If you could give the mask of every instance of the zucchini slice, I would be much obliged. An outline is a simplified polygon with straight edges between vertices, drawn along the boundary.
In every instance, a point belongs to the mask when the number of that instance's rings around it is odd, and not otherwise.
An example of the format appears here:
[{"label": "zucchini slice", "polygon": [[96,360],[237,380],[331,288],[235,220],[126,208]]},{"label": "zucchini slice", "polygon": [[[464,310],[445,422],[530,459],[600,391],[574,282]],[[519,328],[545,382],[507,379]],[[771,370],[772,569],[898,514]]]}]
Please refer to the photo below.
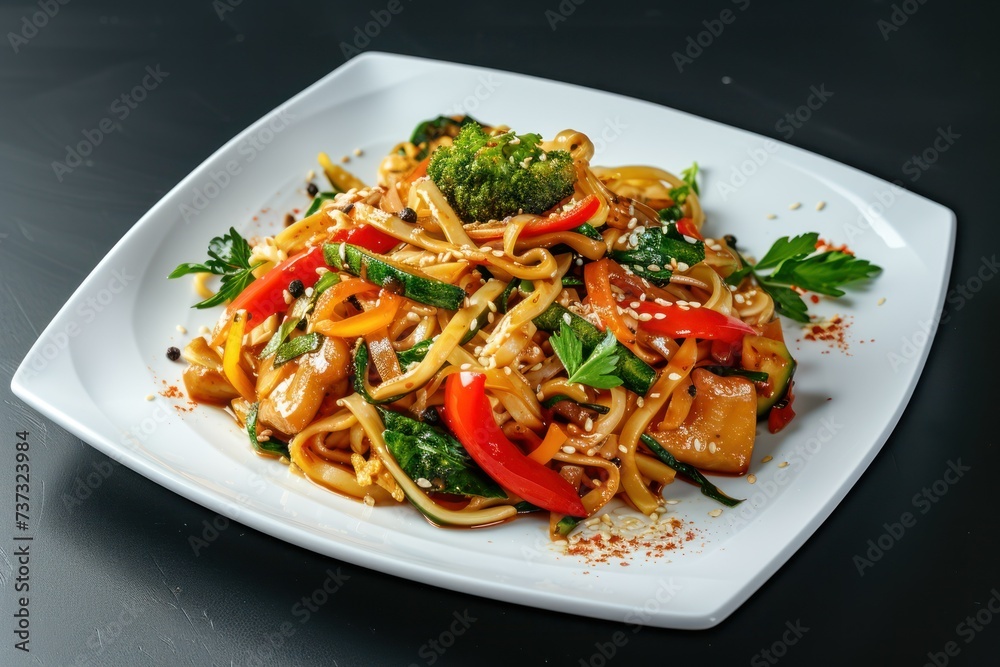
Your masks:
[{"label": "zucchini slice", "polygon": [[386,257],[347,243],[335,243],[323,245],[324,256],[327,264],[339,270],[345,271],[389,290],[406,298],[428,305],[455,311],[461,307],[467,295],[461,288],[438,280],[413,267],[404,266]]},{"label": "zucchini slice", "polygon": [[742,356],[742,367],[747,370],[767,373],[767,380],[762,383],[756,383],[757,393],[757,419],[766,418],[771,408],[786,395],[797,364],[782,341],[762,336],[746,336],[743,341]]}]

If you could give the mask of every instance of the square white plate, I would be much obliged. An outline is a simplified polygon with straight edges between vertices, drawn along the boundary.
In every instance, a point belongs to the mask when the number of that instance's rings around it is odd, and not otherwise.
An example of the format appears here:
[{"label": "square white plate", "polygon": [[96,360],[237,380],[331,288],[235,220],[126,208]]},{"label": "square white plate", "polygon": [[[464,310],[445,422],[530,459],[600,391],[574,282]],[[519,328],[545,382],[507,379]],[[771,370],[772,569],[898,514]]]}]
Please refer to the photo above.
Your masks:
[{"label": "square white plate", "polygon": [[[833,510],[878,452],[901,415],[927,357],[952,258],[956,221],[951,210],[848,167],[788,145],[643,101],[510,73],[370,52],[354,59],[254,124],[215,153],[142,217],[82,284],[36,342],[12,380],[13,391],[40,412],[120,462],[181,495],[254,528],[309,549],[370,568],[446,588],[558,611],[655,626],[694,629],[711,627],[726,618],[793,554]],[[181,365],[165,360],[164,348],[186,342],[177,325],[194,332],[219,314],[194,310],[189,283],[164,278],[178,262],[202,260],[209,239],[234,225],[244,234],[278,230],[285,210],[308,205],[303,179],[321,149],[336,157],[364,149],[347,167],[372,181],[379,159],[421,119],[459,112],[549,136],[569,126],[591,135],[598,148],[595,164],[654,164],[676,171],[698,160],[710,235],[734,234],[748,252],[762,254],[778,236],[816,230],[885,268],[876,281],[840,300],[810,306],[815,313],[848,315],[848,352],[801,339],[798,326],[786,321],[786,334],[798,359],[796,420],[778,436],[761,433],[754,456],[755,487],[742,478],[716,478],[723,490],[748,501],[714,519],[707,512],[719,506],[679,480],[665,490],[681,502],[668,508],[693,526],[699,537],[667,558],[596,564],[558,553],[547,544],[543,522],[529,519],[478,531],[434,529],[409,506],[371,509],[318,488],[277,463],[253,456],[242,432],[219,410],[183,411],[185,401],[143,397],[180,383]]]}]

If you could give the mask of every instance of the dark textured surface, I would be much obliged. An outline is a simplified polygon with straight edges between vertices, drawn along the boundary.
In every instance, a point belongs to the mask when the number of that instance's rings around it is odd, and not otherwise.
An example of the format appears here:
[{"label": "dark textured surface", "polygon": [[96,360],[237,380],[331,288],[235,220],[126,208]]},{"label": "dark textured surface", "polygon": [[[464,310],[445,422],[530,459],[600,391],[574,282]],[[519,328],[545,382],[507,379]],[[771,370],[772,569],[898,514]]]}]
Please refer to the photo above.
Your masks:
[{"label": "dark textured surface", "polygon": [[[770,664],[758,651],[781,641],[787,622],[810,628],[779,660],[784,664],[916,664],[963,664],[991,664],[1000,649],[1000,619],[983,609],[1000,585],[994,503],[997,434],[989,415],[997,395],[992,375],[995,337],[986,322],[997,313],[999,280],[987,280],[976,294],[953,294],[919,386],[896,431],[852,492],[803,548],[730,619],[711,631],[693,633],[633,628],[463,596],[332,561],[234,524],[196,557],[187,540],[216,516],[114,463],[26,408],[9,393],[9,378],[35,338],[94,265],[146,210],[213,151],[245,126],[345,61],[339,45],[388,3],[238,3],[220,19],[221,2],[75,2],[64,6],[24,43],[10,39],[39,8],[27,2],[0,6],[0,203],[0,396],[0,549],[0,664],[382,665],[437,664],[647,664],[652,661],[712,664]],[[530,7],[402,1],[404,9],[367,47],[506,69],[636,96],[777,138],[785,138],[776,122],[807,100],[810,86],[824,85],[836,94],[789,141],[893,181],[955,209],[960,227],[950,288],[975,289],[975,276],[996,277],[985,261],[996,254],[995,157],[999,152],[995,8],[936,0],[902,3],[913,14],[885,40],[878,24],[904,8],[887,2],[795,3],[692,3],[654,9],[630,2],[583,2],[553,32],[544,10],[560,11],[557,0]],[[30,656],[14,651],[12,557],[14,431],[31,430],[34,500]],[[105,116],[114,99],[140,82],[147,64],[170,74],[94,151],[86,164],[57,180],[51,164]],[[914,511],[913,498],[958,458],[971,468],[862,578],[851,560],[905,511]],[[681,73],[670,55],[729,6],[737,18]],[[349,579],[306,623],[294,606],[338,571]],[[931,145],[939,129],[951,127],[961,137],[926,170],[907,170],[906,162]],[[478,620],[440,657],[429,645],[463,612]],[[600,646],[608,653],[618,630],[627,643],[605,662]],[[980,629],[958,625],[980,611]],[[942,653],[951,640],[956,658]]]}]

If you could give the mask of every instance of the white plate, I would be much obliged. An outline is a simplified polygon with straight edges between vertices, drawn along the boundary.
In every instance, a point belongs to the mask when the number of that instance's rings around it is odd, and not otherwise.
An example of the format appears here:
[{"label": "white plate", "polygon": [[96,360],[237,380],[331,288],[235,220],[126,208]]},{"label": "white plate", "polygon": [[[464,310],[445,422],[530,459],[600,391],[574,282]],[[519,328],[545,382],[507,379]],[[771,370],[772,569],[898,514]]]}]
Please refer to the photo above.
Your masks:
[{"label": "white plate", "polygon": [[[526,76],[371,52],[354,59],[247,129],[219,150],[152,208],[101,262],[41,335],[12,380],[13,391],[42,413],[118,461],[187,498],[266,533],[332,557],[437,586],[553,610],[655,626],[694,629],[711,627],[727,617],[788,559],[834,509],[883,445],[906,405],[927,356],[952,257],[956,218],[950,210],[844,165],[762,137],[642,101]],[[634,558],[630,565],[585,563],[548,547],[543,521],[521,520],[496,528],[471,531],[435,529],[410,507],[369,509],[320,489],[276,463],[253,456],[242,434],[219,410],[178,411],[184,401],[144,397],[179,381],[181,365],[165,360],[164,348],[188,339],[175,329],[180,323],[193,333],[218,314],[189,309],[195,298],[187,282],[164,279],[176,263],[203,259],[208,240],[233,224],[244,233],[279,229],[284,211],[308,204],[301,187],[319,149],[338,157],[360,147],[365,153],[348,167],[371,180],[379,159],[421,119],[461,111],[520,130],[550,135],[570,125],[597,139],[597,164],[645,163],[678,170],[697,160],[703,168],[702,192],[712,234],[735,233],[743,247],[761,254],[777,236],[813,230],[848,245],[886,270],[875,282],[841,300],[810,307],[821,314],[843,313],[851,316],[849,355],[813,341],[792,345],[800,364],[797,376],[797,419],[780,436],[760,435],[754,458],[755,487],[736,477],[717,480],[724,489],[749,501],[712,519],[707,513],[718,506],[681,481],[667,488],[667,496],[682,500],[669,508],[695,527],[699,537],[665,559]],[[796,340],[798,329],[786,321],[787,337]]]}]

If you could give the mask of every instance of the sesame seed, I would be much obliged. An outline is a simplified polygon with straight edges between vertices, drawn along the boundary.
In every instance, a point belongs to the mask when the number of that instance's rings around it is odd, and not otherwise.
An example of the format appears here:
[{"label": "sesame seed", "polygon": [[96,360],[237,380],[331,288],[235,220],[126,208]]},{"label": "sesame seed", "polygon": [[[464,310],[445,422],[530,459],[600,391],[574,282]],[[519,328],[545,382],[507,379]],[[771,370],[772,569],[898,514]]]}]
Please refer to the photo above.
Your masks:
[{"label": "sesame seed", "polygon": [[750,484],[755,484],[757,480],[757,479],[756,475],[750,473],[747,477],[747,482]]},{"label": "sesame seed", "polygon": [[467,371],[465,370],[469,370],[473,367],[470,363],[464,363],[460,365],[460,370]]},{"label": "sesame seed", "polygon": [[640,408],[644,406],[644,399],[642,396],[638,396],[636,404]]},{"label": "sesame seed", "polygon": [[662,313],[656,313],[652,316],[657,320],[662,320],[666,319],[666,314]]},{"label": "sesame seed", "polygon": [[653,264],[647,265],[647,269],[652,272],[658,272],[662,269],[657,265]]},{"label": "sesame seed", "polygon": [[734,299],[737,303],[741,304],[745,303],[745,299],[743,295],[739,294],[734,294]]},{"label": "sesame seed", "polygon": [[176,328],[177,331],[182,334],[187,334],[187,330],[184,326],[180,325],[177,325]]},{"label": "sesame seed", "polygon": [[353,155],[359,157],[363,155],[363,152],[361,148],[355,148],[353,151]]},{"label": "sesame seed", "polygon": [[709,443],[708,448],[709,452],[713,454],[717,452],[717,446],[715,442],[714,441]]},{"label": "sesame seed", "polygon": [[205,325],[201,325],[198,330],[198,333],[204,335],[211,333],[211,331],[209,327]]},{"label": "sesame seed", "polygon": [[570,325],[572,321],[571,317],[569,313],[564,313],[562,317],[563,321],[568,325]]},{"label": "sesame seed", "polygon": [[637,316],[636,320],[637,319],[641,322],[645,322],[649,321],[653,319],[652,314],[648,313],[641,313]]},{"label": "sesame seed", "polygon": [[624,454],[628,454],[628,449],[623,445],[619,444],[618,447],[618,451]]},{"label": "sesame seed", "polygon": [[562,446],[562,451],[567,454],[572,454],[576,451],[574,447],[566,445],[568,446]]},{"label": "sesame seed", "polygon": [[677,381],[681,379],[682,375],[676,372],[672,372],[668,375],[668,379],[672,381]]},{"label": "sesame seed", "polygon": [[681,272],[685,272],[688,271],[689,267],[687,263],[682,262],[678,262],[677,265],[677,270]]},{"label": "sesame seed", "polygon": [[787,461],[784,461],[778,464],[779,469],[780,468],[784,468],[788,466],[789,465]]},{"label": "sesame seed", "polygon": [[766,215],[767,219],[773,220],[777,218],[777,215],[773,213],[770,213]]},{"label": "sesame seed", "polygon": [[416,480],[417,485],[423,488],[432,488],[432,483],[425,478],[421,477]]},{"label": "sesame seed", "polygon": [[712,518],[716,518],[720,516],[723,512],[723,510],[721,509],[713,509],[708,513]]},{"label": "sesame seed", "polygon": [[703,443],[698,438],[694,438],[693,445],[694,449],[699,452],[703,451],[705,447]]},{"label": "sesame seed", "polygon": [[690,244],[694,244],[698,242],[698,239],[695,238],[687,235],[683,235],[684,240],[688,243]]},{"label": "sesame seed", "polygon": [[675,499],[669,499],[665,501],[665,504],[670,505],[675,505],[681,502]]},{"label": "sesame seed", "polygon": [[506,254],[503,251],[498,249],[499,250],[493,250],[491,254],[496,257],[502,257]]},{"label": "sesame seed", "polygon": [[631,230],[635,229],[638,223],[638,222],[637,218],[633,217],[632,217],[629,221],[627,225],[627,229]]},{"label": "sesame seed", "polygon": [[363,499],[364,504],[369,507],[371,507],[375,505],[375,501],[373,497],[370,495],[366,494]]},{"label": "sesame seed", "polygon": [[788,206],[789,210],[796,210],[800,208],[801,207],[801,203],[799,202],[795,202],[791,204]]},{"label": "sesame seed", "polygon": [[818,211],[822,211],[825,207],[827,202],[823,201],[819,201],[816,205],[816,210]]},{"label": "sesame seed", "polygon": [[879,306],[883,305],[886,301],[886,299],[887,298],[883,297],[878,300],[877,305]]},{"label": "sesame seed", "polygon": [[584,425],[584,431],[590,433],[593,429],[594,424],[593,423],[593,419],[588,417]]},{"label": "sesame seed", "polygon": [[761,461],[762,463],[766,463],[774,459],[773,458],[771,455],[766,455]]},{"label": "sesame seed", "polygon": [[340,158],[340,162],[345,164],[349,162],[350,161],[350,157],[348,155],[344,155]]},{"label": "sesame seed", "polygon": [[153,394],[148,394],[145,396],[145,400],[148,401],[153,401],[155,397],[154,396]]},{"label": "sesame seed", "polygon": [[688,305],[693,308],[699,308],[703,305],[699,302],[689,302]]}]

